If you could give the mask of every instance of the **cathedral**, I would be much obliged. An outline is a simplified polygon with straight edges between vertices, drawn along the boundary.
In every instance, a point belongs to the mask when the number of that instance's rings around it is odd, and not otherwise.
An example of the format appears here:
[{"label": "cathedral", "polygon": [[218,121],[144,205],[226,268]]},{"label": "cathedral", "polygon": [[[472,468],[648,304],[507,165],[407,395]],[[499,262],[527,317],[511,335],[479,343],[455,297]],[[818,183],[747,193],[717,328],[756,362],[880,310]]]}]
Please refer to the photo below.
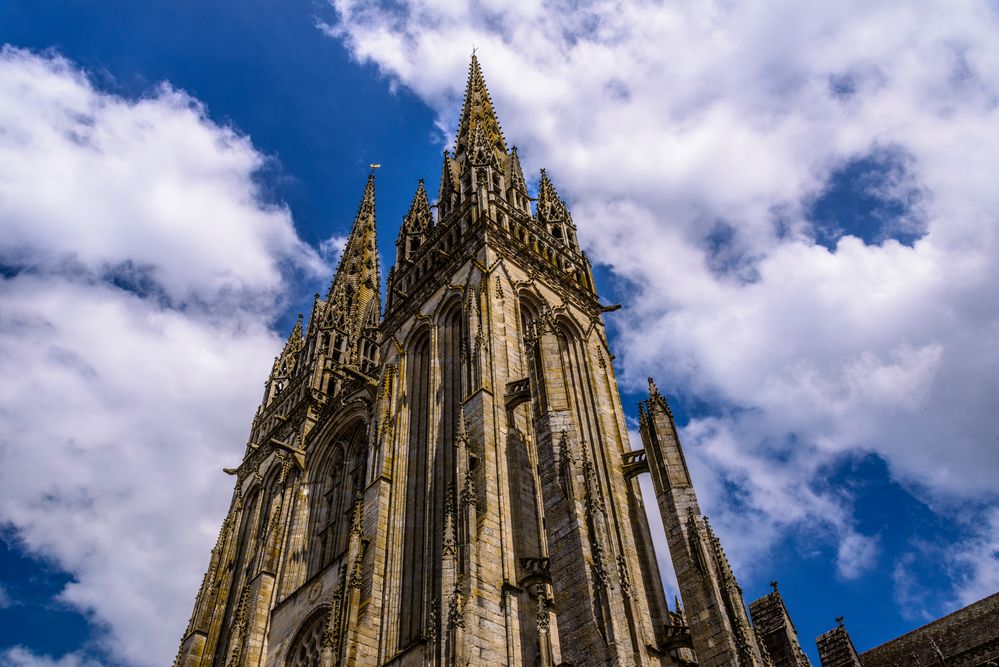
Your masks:
[{"label": "cathedral", "polygon": [[[444,153],[437,203],[432,205],[421,179],[400,228],[383,304],[376,234],[374,175],[369,177],[335,275],[325,297],[317,294],[307,323],[299,319],[274,363],[240,465],[227,470],[236,486],[175,661],[175,667],[490,665],[556,666],[613,665],[802,667],[809,664],[775,583],[773,592],[748,606],[720,542],[698,504],[668,401],[652,381],[637,414],[644,449],[631,449],[602,314],[589,260],[578,244],[573,217],[543,169],[536,199],[530,197],[516,147],[507,147],[477,59],[473,54],[454,151]],[[681,596],[672,603],[666,601],[637,477],[650,474]],[[818,638],[824,665],[862,665],[843,625]]]}]

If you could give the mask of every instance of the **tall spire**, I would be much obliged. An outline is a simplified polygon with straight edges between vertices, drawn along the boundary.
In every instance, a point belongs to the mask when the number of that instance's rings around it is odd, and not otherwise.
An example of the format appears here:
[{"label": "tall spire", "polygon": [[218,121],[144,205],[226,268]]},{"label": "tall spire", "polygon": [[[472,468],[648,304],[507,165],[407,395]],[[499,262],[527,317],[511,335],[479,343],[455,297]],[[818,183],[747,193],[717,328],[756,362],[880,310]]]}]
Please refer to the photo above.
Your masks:
[{"label": "tall spire", "polygon": [[476,131],[481,131],[492,146],[501,153],[506,154],[506,147],[501,128],[495,113],[477,57],[473,52],[470,65],[463,109],[456,140],[455,158],[467,152],[472,144],[472,139]]},{"label": "tall spire", "polygon": [[[351,283],[371,283],[367,286],[377,291],[379,277],[378,270],[378,258],[376,242],[375,207],[375,181],[373,171],[369,176],[350,234],[341,254],[337,269],[328,292],[329,299],[342,277]],[[353,284],[354,289],[359,285]],[[352,275],[354,279],[347,277]]]},{"label": "tall spire", "polygon": [[337,269],[328,291],[325,303],[321,303],[322,315],[313,314],[319,323],[319,328],[332,334],[330,342],[330,354],[335,362],[365,369],[374,364],[374,342],[377,337],[377,327],[381,317],[379,266],[376,233],[374,176],[373,171],[368,180],[350,234],[342,252]]}]

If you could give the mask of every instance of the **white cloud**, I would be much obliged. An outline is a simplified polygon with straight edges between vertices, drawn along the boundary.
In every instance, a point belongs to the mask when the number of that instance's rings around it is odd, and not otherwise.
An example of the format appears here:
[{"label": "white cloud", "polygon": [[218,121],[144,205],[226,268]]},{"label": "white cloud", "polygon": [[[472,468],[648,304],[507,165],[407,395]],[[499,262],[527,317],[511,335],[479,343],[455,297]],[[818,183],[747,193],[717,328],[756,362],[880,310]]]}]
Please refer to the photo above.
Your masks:
[{"label": "white cloud", "polygon": [[993,509],[988,512],[983,525],[979,525],[973,535],[948,554],[949,559],[959,570],[958,578],[960,583],[957,589],[957,604],[966,605],[999,591],[999,570],[996,566],[996,560],[999,556],[999,509]]},{"label": "white cloud", "polygon": [[146,99],[127,100],[95,91],[82,73],[65,60],[40,58],[8,47],[3,50],[0,87],[9,103],[0,108],[0,163],[5,164],[0,186],[0,214],[5,231],[0,260],[50,270],[66,265],[93,272],[129,272],[133,279],[153,282],[173,303],[204,302],[214,306],[230,300],[263,299],[257,306],[269,308],[280,284],[283,261],[312,271],[323,268],[317,257],[295,234],[287,208],[262,203],[251,176],[265,161],[243,134],[211,123],[197,100],[164,84]]},{"label": "white cloud", "polygon": [[[793,526],[808,525],[839,541],[838,575],[856,577],[877,561],[877,538],[856,532],[849,495],[824,483],[824,475],[841,457],[870,451],[886,459],[894,478],[942,512],[948,501],[972,498],[994,503],[999,466],[992,405],[999,392],[999,213],[999,133],[999,30],[994,5],[969,0],[942,8],[936,3],[656,2],[519,3],[403,1],[388,7],[349,0],[331,0],[339,19],[325,30],[344,40],[357,59],[375,63],[395,81],[411,88],[437,110],[441,129],[453,133],[470,47],[476,45],[507,136],[529,166],[547,165],[561,193],[571,199],[581,236],[592,257],[635,285],[633,295],[615,321],[624,385],[636,388],[647,373],[657,374],[661,386],[723,406],[723,414],[692,421],[684,435],[703,500],[743,567]],[[877,219],[882,233],[925,231],[913,245],[843,236],[829,249],[813,242],[819,232],[808,216],[810,205],[830,187],[832,176],[858,159],[887,155],[898,158],[882,183],[871,183],[865,192],[918,206],[892,220]],[[980,561],[985,582],[999,570],[994,552]],[[717,229],[729,236],[711,244]],[[728,504],[733,484],[739,504]]]},{"label": "white cloud", "polygon": [[[0,369],[0,524],[12,525],[26,549],[52,560],[74,577],[59,597],[88,614],[105,633],[97,640],[114,660],[137,665],[163,665],[173,658],[232,488],[221,467],[236,464],[270,361],[282,343],[267,326],[282,308],[289,270],[312,275],[327,268],[318,255],[297,238],[288,209],[263,202],[252,178],[264,160],[244,135],[213,123],[195,100],[165,84],[141,100],[126,100],[96,90],[85,75],[65,60],[6,48],[0,58],[0,178],[0,261],[6,268],[0,281]],[[71,667],[95,665],[74,653],[54,661],[15,647],[3,654],[8,664]]]},{"label": "white cloud", "polygon": [[[952,544],[922,539],[913,540],[908,549],[895,560],[892,573],[893,593],[897,605],[904,617],[923,622],[929,621],[989,596],[999,590],[999,569],[995,568],[999,552],[999,509],[993,508],[984,513],[983,517],[973,517],[972,526],[964,526],[966,535]],[[954,585],[951,596],[941,596],[934,592],[924,576],[928,570],[941,570]]]},{"label": "white cloud", "polygon": [[319,251],[324,260],[331,266],[335,266],[339,261],[342,251],[346,244],[349,237],[348,235],[334,235],[320,242]]},{"label": "white cloud", "polygon": [[13,605],[14,603],[6,589],[1,583],[0,586],[0,609],[5,609]]},{"label": "white cloud", "polygon": [[18,646],[4,650],[0,655],[5,663],[11,667],[101,667],[100,663],[86,657],[78,652],[69,653],[56,659],[49,656],[36,654],[26,648]]},{"label": "white cloud", "polygon": [[837,573],[844,579],[855,579],[870,569],[878,553],[878,539],[854,533],[845,536],[840,543],[837,554]]}]

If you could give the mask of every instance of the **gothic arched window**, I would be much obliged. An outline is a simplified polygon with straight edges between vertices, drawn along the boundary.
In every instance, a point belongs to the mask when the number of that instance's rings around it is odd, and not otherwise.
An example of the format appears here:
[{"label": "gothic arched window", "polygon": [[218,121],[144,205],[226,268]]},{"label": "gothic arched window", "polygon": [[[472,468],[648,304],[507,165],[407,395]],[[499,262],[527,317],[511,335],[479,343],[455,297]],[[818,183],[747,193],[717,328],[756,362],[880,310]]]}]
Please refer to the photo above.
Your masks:
[{"label": "gothic arched window", "polygon": [[346,549],[354,501],[358,493],[363,490],[366,479],[367,447],[367,423],[358,420],[339,433],[320,457],[316,467],[317,473],[311,495],[312,508],[310,522],[313,548],[310,558],[310,576],[327,567],[343,554]]},{"label": "gothic arched window", "polygon": [[547,412],[547,389],[544,376],[540,347],[531,340],[536,333],[541,319],[541,312],[540,303],[535,301],[528,293],[522,293],[520,300],[521,327],[520,332],[526,362],[525,366],[533,382],[534,412],[539,415]]},{"label": "gothic arched window", "polygon": [[306,623],[295,638],[287,655],[286,667],[320,667],[325,614],[318,611],[310,621]]},{"label": "gothic arched window", "polygon": [[425,574],[424,561],[426,542],[425,520],[427,481],[429,418],[431,394],[430,341],[429,331],[422,331],[409,346],[407,362],[409,409],[409,427],[406,462],[405,501],[406,507],[403,543],[402,576],[399,629],[399,649],[404,648],[421,637],[423,626],[423,614],[425,598]]}]

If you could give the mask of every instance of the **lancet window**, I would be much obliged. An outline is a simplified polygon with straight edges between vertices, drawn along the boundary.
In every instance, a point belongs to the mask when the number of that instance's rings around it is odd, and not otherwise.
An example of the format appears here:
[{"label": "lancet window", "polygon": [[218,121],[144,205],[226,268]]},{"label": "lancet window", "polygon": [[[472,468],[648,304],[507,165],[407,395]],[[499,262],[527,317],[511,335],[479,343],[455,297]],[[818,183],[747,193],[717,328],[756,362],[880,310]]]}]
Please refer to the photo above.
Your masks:
[{"label": "lancet window", "polygon": [[411,343],[407,356],[409,423],[406,472],[405,515],[403,546],[399,633],[399,647],[403,648],[421,638],[425,597],[424,560],[426,541],[427,477],[430,402],[431,398],[430,340],[429,331],[423,331]]},{"label": "lancet window", "polygon": [[521,331],[520,329],[522,346],[525,356],[525,369],[529,372],[533,385],[534,405],[536,413],[544,413],[547,409],[547,393],[541,358],[541,351],[536,339],[541,325],[540,308],[528,295],[522,294],[520,301]]},{"label": "lancet window", "polygon": [[366,477],[366,424],[359,420],[335,437],[317,466],[318,476],[312,486],[312,542],[315,546],[312,551],[310,573],[315,574],[332,563],[344,552],[349,531],[353,505],[356,496],[363,491]]},{"label": "lancet window", "polygon": [[[467,367],[467,339],[461,300],[455,299],[441,320],[438,336],[438,342],[441,378],[441,403],[438,451],[435,457],[436,467],[434,478],[434,498],[436,507],[445,507],[449,490],[459,493],[462,480],[457,480],[455,452],[459,415],[465,390],[468,384],[463,372],[463,367]],[[432,523],[431,550],[434,557],[439,560],[443,533],[443,512],[437,512]],[[438,574],[435,567],[434,588],[435,595],[439,594]]]},{"label": "lancet window", "polygon": [[[224,614],[223,627],[230,627],[238,607],[244,582],[253,574],[246,573],[257,537],[256,531],[260,497],[259,486],[248,493],[243,505],[243,512],[238,541],[236,561],[233,567]],[[219,643],[215,652],[216,658],[215,667],[222,667],[228,652],[228,638],[223,636],[211,638]]]},{"label": "lancet window", "polygon": [[377,339],[378,327],[378,312],[374,301],[372,301],[366,320],[364,330],[359,345],[359,354],[360,368],[361,372],[369,376],[376,374],[377,368],[377,357],[378,343]]}]

